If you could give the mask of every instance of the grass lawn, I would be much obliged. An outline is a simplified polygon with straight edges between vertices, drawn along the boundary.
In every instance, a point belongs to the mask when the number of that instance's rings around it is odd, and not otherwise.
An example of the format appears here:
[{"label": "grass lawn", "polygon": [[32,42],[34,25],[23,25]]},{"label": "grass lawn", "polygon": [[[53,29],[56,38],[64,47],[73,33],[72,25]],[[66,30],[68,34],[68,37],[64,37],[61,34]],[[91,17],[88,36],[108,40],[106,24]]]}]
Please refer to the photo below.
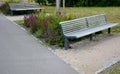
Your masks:
[{"label": "grass lawn", "polygon": [[[66,7],[66,15],[73,16],[77,18],[88,16],[93,15],[100,14],[104,13],[107,14],[108,17],[111,22],[119,22],[120,23],[119,19],[120,21],[120,13],[119,15],[120,11],[120,7]],[[55,15],[55,7],[50,6],[52,7],[48,6],[42,6],[45,8],[45,12],[48,13],[53,14],[54,13]],[[61,10],[62,12],[62,7]]]},{"label": "grass lawn", "polygon": [[101,74],[120,74],[120,62],[119,62],[115,64],[103,71],[104,72],[98,73]]},{"label": "grass lawn", "polygon": [[[120,7],[66,7],[66,15],[68,15],[70,17],[79,18],[93,15],[100,14],[106,14],[109,22],[113,22],[114,23],[115,22],[120,23]],[[55,14],[55,7],[49,6],[42,6],[45,8],[45,12],[51,14]],[[115,27],[111,30],[114,32],[120,32],[120,26],[116,26],[118,27]],[[63,12],[62,8],[61,7],[61,12]]]}]

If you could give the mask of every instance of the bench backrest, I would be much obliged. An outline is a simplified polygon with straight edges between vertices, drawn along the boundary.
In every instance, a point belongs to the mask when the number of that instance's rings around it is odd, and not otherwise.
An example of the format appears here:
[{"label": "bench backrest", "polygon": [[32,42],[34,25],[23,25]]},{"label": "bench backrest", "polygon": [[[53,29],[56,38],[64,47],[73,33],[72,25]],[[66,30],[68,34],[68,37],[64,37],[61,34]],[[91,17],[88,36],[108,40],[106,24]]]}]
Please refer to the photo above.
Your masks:
[{"label": "bench backrest", "polygon": [[10,8],[10,9],[15,10],[13,9],[20,8],[24,8],[24,4],[20,3],[16,4],[12,3],[9,4]]},{"label": "bench backrest", "polygon": [[78,31],[83,30],[88,28],[95,27],[100,25],[104,25],[107,24],[107,19],[105,14],[99,14],[101,15],[96,15],[88,17],[81,18],[68,21],[60,22],[61,30],[63,34],[63,35],[76,31],[80,30]]},{"label": "bench backrest", "polygon": [[60,22],[61,27],[63,34],[71,33],[72,32],[84,29],[88,26],[87,25],[86,18],[79,18],[81,19],[76,19],[68,21],[62,22]]},{"label": "bench backrest", "polygon": [[98,15],[87,17],[88,25],[90,27],[94,27],[102,25],[107,24],[107,19],[105,14],[102,14]]},{"label": "bench backrest", "polygon": [[18,8],[19,10],[19,8],[23,9],[28,8],[39,8],[40,7],[38,3],[17,3],[19,4],[10,3],[9,5],[11,10],[12,9],[13,10]]},{"label": "bench backrest", "polygon": [[26,7],[35,7],[36,8],[41,6],[37,3],[32,3],[30,4],[25,4]]}]

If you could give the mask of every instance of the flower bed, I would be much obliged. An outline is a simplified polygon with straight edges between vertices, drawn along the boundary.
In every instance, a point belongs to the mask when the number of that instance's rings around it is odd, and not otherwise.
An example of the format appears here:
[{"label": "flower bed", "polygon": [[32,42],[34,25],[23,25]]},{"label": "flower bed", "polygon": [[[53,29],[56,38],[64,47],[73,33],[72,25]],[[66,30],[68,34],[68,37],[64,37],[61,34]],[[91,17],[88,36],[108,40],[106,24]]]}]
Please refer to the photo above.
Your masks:
[{"label": "flower bed", "polygon": [[46,42],[51,45],[63,46],[63,37],[62,39],[59,23],[61,21],[73,19],[73,17],[59,16],[53,15],[49,15],[49,16],[44,14],[44,13],[41,12],[41,13],[37,15],[33,14],[25,15],[24,18],[24,27],[25,25],[28,29],[29,27],[30,32],[34,34],[37,38],[43,38],[45,42]]}]

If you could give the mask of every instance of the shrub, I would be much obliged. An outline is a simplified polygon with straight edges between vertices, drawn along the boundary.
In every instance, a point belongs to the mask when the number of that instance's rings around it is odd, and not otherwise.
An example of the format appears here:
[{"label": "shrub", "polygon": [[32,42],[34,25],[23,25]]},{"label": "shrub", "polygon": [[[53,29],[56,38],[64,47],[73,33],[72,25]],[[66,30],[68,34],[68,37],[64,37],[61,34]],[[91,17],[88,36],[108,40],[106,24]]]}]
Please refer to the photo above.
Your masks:
[{"label": "shrub", "polygon": [[58,46],[63,47],[63,37],[59,35],[60,36],[53,36],[55,37],[51,36],[45,39],[45,42],[51,45],[55,45]]},{"label": "shrub", "polygon": [[68,20],[73,19],[73,15],[72,17],[70,16],[59,16],[59,17],[55,15],[46,16],[44,13],[41,13],[37,16],[32,14],[30,15],[25,15],[24,18],[24,23],[26,27],[30,28],[30,31],[35,34],[35,36],[39,38],[43,38],[45,41],[47,43],[51,45],[63,46],[63,37],[61,36],[60,25],[59,27],[59,22],[66,20]]},{"label": "shrub", "polygon": [[45,16],[45,14],[44,13],[40,13],[38,17],[39,17],[39,22],[40,26],[39,27],[42,31],[42,36],[40,37],[44,37],[46,43],[47,41],[48,44],[62,46],[63,45],[63,41],[60,30],[59,23],[59,22],[63,20],[63,17],[58,17],[54,15],[49,16]]},{"label": "shrub", "polygon": [[36,33],[35,32],[37,29],[37,21],[38,19],[36,15],[32,14],[28,15],[25,15],[24,18],[24,22],[25,26],[30,28],[30,32],[32,33]]},{"label": "shrub", "polygon": [[41,37],[43,33],[41,29],[39,29],[35,32],[35,36],[38,38]]},{"label": "shrub", "polygon": [[43,37],[47,37],[49,34],[48,24],[51,22],[52,22],[53,19],[50,17],[45,16],[45,14],[44,13],[40,13],[38,16],[38,20],[40,20],[38,22],[40,30],[41,28],[43,32],[42,38]]},{"label": "shrub", "polygon": [[0,6],[0,10],[5,14],[11,13],[10,12],[9,4],[7,2],[5,3]]}]

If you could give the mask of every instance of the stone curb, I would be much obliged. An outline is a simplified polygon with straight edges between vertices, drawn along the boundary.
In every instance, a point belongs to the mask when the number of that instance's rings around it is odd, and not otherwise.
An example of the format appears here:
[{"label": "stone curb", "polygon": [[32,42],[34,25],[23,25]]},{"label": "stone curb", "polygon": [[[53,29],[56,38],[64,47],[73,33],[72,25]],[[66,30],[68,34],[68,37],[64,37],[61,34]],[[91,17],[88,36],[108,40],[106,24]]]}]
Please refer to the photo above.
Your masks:
[{"label": "stone curb", "polygon": [[108,68],[113,65],[120,61],[120,56],[116,58],[111,62],[112,63],[107,64],[103,67],[94,73],[97,74]]}]

